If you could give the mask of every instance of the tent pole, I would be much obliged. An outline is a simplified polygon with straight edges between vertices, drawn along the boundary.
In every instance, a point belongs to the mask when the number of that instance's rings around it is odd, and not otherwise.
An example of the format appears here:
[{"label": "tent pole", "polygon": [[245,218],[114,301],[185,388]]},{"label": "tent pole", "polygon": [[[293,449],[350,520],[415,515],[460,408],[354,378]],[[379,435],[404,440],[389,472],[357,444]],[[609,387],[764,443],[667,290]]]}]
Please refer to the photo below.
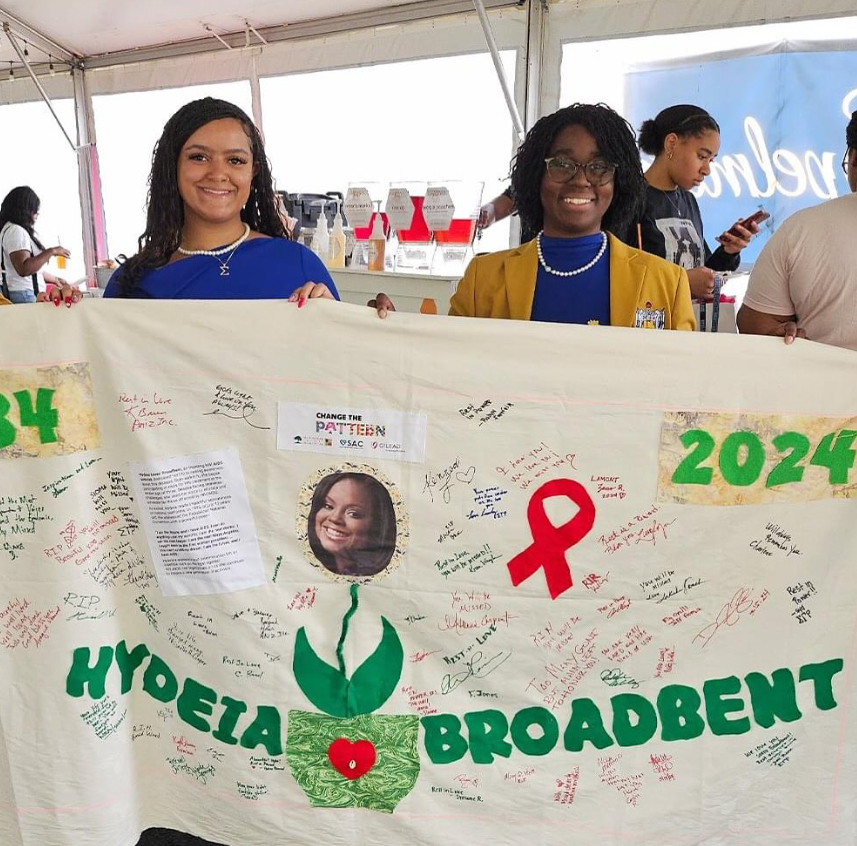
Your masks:
[{"label": "tent pole", "polygon": [[256,126],[264,140],[262,105],[260,86],[256,58],[254,53],[251,57],[249,80],[251,88],[251,96],[253,119]]},{"label": "tent pole", "polygon": [[543,114],[542,87],[542,68],[544,56],[545,40],[548,18],[548,9],[547,0],[529,0],[528,9],[527,32],[526,74],[525,83],[525,117],[526,127],[528,131]]},{"label": "tent pole", "polygon": [[96,280],[95,267],[98,261],[108,257],[106,230],[100,174],[96,143],[96,133],[93,107],[84,69],[78,66],[73,69],[74,99],[79,142],[78,156],[79,187],[84,258],[88,283],[94,285]]},{"label": "tent pole", "polygon": [[51,101],[22,51],[14,35],[8,22],[3,24],[3,29],[12,46],[36,87],[41,97],[46,104],[72,149],[77,150],[77,145],[73,142],[54,109]]},{"label": "tent pole", "polygon": [[511,89],[508,82],[499,54],[498,48],[488,19],[483,0],[473,0],[473,4],[476,10],[495,69],[515,130],[520,141],[524,139],[524,127]]}]

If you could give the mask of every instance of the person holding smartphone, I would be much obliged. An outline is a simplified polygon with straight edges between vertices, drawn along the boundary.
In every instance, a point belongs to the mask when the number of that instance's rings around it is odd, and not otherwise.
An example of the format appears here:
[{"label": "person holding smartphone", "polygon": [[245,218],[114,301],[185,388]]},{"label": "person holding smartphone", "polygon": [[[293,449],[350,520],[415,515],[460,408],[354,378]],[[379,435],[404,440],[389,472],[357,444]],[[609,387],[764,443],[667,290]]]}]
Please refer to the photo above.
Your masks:
[{"label": "person holding smartphone", "polygon": [[720,147],[720,128],[715,119],[705,110],[695,105],[681,104],[664,109],[655,118],[644,121],[640,129],[638,143],[642,152],[654,156],[654,160],[644,175],[647,184],[643,207],[635,232],[629,233],[627,241],[686,269],[693,299],[703,299],[712,295],[715,283],[715,271],[733,271],[740,264],[740,253],[758,231],[758,214],[739,221],[716,238],[720,245],[713,253],[705,241],[701,216],[697,200],[690,190],[703,182]]}]

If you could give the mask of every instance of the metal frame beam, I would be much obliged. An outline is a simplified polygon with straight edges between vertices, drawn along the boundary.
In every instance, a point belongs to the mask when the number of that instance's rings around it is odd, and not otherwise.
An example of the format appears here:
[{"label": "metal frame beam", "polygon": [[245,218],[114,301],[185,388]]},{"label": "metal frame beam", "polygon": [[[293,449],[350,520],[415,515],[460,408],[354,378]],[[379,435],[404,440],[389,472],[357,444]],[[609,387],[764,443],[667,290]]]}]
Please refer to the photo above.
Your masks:
[{"label": "metal frame beam", "polygon": [[263,117],[261,91],[255,52],[251,57],[249,76],[249,80],[251,91],[251,99],[253,120],[264,140]]},{"label": "metal frame beam", "polygon": [[[258,33],[270,44],[292,40],[305,39],[363,29],[409,23],[443,16],[467,13],[473,10],[472,0],[426,0],[422,2],[324,19],[314,20],[259,29]],[[149,48],[140,48],[86,57],[84,61],[86,69],[99,68],[221,51],[227,48],[214,44],[210,32],[205,37]],[[231,33],[220,33],[217,38],[230,48],[244,48],[246,44],[245,29]],[[521,0],[484,0],[484,5],[490,9],[522,6]]]},{"label": "metal frame beam", "polygon": [[16,37],[12,32],[9,22],[3,24],[3,30],[20,60],[23,66],[29,75],[37,89],[42,99],[47,106],[73,151],[77,149],[77,145],[72,140],[62,123],[55,110],[49,97],[45,91],[27,58],[21,49]]},{"label": "metal frame beam", "polygon": [[98,261],[108,257],[107,239],[103,200],[100,188],[101,181],[96,142],[96,129],[92,99],[84,70],[78,66],[73,71],[75,113],[78,138],[78,168],[83,250],[88,283],[94,283],[96,278],[95,267]]},{"label": "metal frame beam", "polygon": [[542,83],[542,71],[548,22],[549,9],[547,0],[529,0],[528,10],[525,88],[525,123],[528,131],[543,114]]},{"label": "metal frame beam", "polygon": [[514,127],[519,141],[523,140],[525,132],[523,123],[515,101],[514,94],[508,82],[502,62],[499,55],[499,51],[492,31],[483,0],[471,0],[477,12],[484,35],[506,103]]},{"label": "metal frame beam", "polygon": [[8,33],[9,29],[42,52],[68,63],[74,63],[83,57],[44,34],[20,18],[0,7],[0,19],[3,23],[3,27]]}]

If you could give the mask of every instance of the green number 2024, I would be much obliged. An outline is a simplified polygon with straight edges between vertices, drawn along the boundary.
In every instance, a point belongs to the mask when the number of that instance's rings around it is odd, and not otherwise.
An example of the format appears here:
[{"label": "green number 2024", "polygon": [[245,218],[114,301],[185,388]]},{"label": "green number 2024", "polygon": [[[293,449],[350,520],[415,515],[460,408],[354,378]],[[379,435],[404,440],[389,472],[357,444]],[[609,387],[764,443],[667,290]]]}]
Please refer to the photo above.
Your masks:
[{"label": "green number 2024", "polygon": [[[55,389],[39,388],[36,393],[35,409],[31,392],[24,390],[13,393],[18,406],[20,427],[35,427],[38,431],[41,444],[55,443],[58,439],[56,432],[58,425],[58,411],[51,406]],[[18,436],[18,429],[8,417],[12,404],[4,394],[0,393],[0,450],[14,444]]]},{"label": "green number 2024", "polygon": [[[765,449],[759,437],[752,431],[738,431],[726,436],[720,448],[717,464],[724,479],[730,485],[744,487],[754,484],[760,477],[766,461]],[[824,436],[816,448],[808,464],[828,468],[830,485],[847,484],[849,473],[855,462],[855,450],[852,445],[857,437],[857,431],[844,429]],[[672,482],[679,484],[710,485],[714,468],[701,466],[713,453],[716,445],[714,438],[706,430],[694,429],[683,433],[680,438],[683,445],[692,451],[679,463],[672,477]],[[811,447],[810,439],[798,432],[789,431],[776,436],[772,442],[776,450],[784,455],[768,475],[765,482],[767,489],[802,480],[805,468],[800,462],[808,455]]]}]

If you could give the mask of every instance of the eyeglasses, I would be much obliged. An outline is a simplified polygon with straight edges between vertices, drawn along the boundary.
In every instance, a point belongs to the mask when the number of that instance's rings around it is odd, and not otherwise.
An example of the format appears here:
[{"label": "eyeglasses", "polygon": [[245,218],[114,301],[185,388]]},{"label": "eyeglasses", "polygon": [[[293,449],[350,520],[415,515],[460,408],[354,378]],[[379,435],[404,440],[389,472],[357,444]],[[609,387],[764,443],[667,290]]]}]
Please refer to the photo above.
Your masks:
[{"label": "eyeglasses", "polygon": [[556,183],[569,183],[576,175],[578,170],[582,170],[586,179],[590,185],[597,186],[607,184],[613,180],[617,165],[603,160],[595,160],[584,164],[562,157],[551,157],[544,160],[549,178]]},{"label": "eyeglasses", "polygon": [[849,154],[852,148],[848,148],[845,153],[841,162],[841,166],[846,175],[848,174]]}]

